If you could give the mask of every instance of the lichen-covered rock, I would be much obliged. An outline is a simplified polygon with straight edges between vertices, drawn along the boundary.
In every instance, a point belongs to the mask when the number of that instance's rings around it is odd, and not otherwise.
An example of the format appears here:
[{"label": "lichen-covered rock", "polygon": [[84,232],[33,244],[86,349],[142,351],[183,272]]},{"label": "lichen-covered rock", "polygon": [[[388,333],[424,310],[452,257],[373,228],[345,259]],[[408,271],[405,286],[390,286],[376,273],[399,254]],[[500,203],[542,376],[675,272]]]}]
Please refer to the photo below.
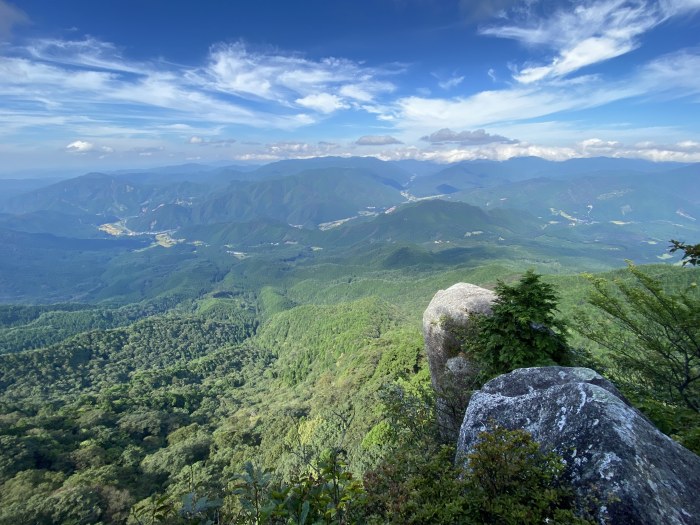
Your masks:
[{"label": "lichen-covered rock", "polygon": [[700,458],[660,432],[637,410],[624,399],[612,384],[592,370],[584,368],[545,367],[519,369],[491,380],[472,396],[461,427],[458,444],[458,456],[463,462],[475,443],[479,433],[487,429],[490,420],[509,429],[522,428],[531,433],[534,439],[547,449],[553,449],[563,457],[567,465],[567,472],[575,488],[579,505],[593,508],[597,519],[602,523],[625,525],[650,524],[667,525],[700,523]]},{"label": "lichen-covered rock", "polygon": [[457,436],[468,398],[468,380],[474,369],[468,359],[459,354],[460,342],[453,330],[465,330],[469,323],[469,316],[474,313],[491,314],[491,305],[497,296],[491,291],[468,283],[458,283],[445,290],[441,290],[436,293],[423,315],[423,332],[426,352],[430,370],[432,384],[438,395],[438,419],[444,437],[453,441]]}]

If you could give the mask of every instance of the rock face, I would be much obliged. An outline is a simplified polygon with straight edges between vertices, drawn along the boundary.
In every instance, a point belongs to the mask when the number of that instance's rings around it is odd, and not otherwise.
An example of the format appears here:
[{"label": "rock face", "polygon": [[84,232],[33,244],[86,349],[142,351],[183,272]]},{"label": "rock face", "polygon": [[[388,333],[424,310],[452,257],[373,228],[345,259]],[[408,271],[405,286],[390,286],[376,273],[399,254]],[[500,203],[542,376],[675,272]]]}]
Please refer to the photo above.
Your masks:
[{"label": "rock face", "polygon": [[[489,381],[471,399],[461,427],[458,444],[458,458],[465,458],[490,419],[509,429],[522,428],[530,432],[535,440],[548,449],[553,449],[563,457],[576,491],[579,505],[593,506],[598,522],[616,525],[656,524],[661,525],[678,524],[691,525],[700,523],[700,458],[660,432],[637,410],[629,405],[612,384],[588,368],[544,367],[519,369]],[[597,498],[597,502],[591,499],[591,493]]]},{"label": "rock face", "polygon": [[445,290],[441,290],[436,293],[423,315],[423,332],[426,352],[430,369],[432,385],[438,395],[438,418],[444,437],[454,442],[457,436],[466,406],[468,393],[467,383],[474,370],[469,361],[459,354],[460,342],[454,332],[454,328],[463,329],[468,326],[470,313],[491,314],[491,305],[497,296],[491,291],[468,283],[458,283]]}]

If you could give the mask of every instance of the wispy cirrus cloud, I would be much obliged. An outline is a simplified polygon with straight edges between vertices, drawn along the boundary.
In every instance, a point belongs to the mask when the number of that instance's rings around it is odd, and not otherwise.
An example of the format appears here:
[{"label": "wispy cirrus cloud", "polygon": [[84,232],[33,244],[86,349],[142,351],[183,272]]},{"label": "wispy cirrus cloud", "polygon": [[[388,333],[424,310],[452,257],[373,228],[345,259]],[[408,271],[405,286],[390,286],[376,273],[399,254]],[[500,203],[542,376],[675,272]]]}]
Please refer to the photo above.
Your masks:
[{"label": "wispy cirrus cloud", "polygon": [[246,98],[269,100],[285,105],[296,104],[325,113],[348,108],[352,101],[371,102],[380,94],[392,92],[395,88],[391,82],[382,78],[396,73],[400,68],[391,69],[366,67],[348,59],[330,57],[319,60],[313,60],[300,56],[271,52],[252,51],[242,42],[215,46],[211,50],[209,63],[202,71],[194,72],[193,76],[212,89]]},{"label": "wispy cirrus cloud", "polygon": [[109,121],[125,127],[129,121],[150,119],[152,126],[166,133],[168,124],[185,122],[189,125],[206,124],[210,126],[239,125],[286,130],[313,124],[331,113],[352,108],[364,112],[364,104],[394,90],[395,86],[383,77],[395,74],[395,70],[371,68],[349,60],[332,58],[313,60],[294,55],[252,52],[242,44],[213,46],[206,65],[190,67],[161,61],[141,62],[127,60],[116,45],[89,37],[81,40],[37,39],[21,47],[6,48],[6,56],[0,56],[0,101],[5,107],[25,113],[29,127],[34,117],[49,110],[55,115],[64,115],[68,120],[78,114],[89,120]]},{"label": "wispy cirrus cloud", "polygon": [[623,55],[641,46],[640,37],[648,31],[674,17],[700,9],[700,3],[696,0],[591,0],[586,2],[567,2],[560,5],[550,14],[542,15],[533,9],[519,10],[512,16],[504,18],[503,22],[483,27],[480,32],[484,35],[513,39],[530,46],[540,46],[554,50],[554,56],[545,64],[529,63],[515,72],[514,79],[520,83],[527,84],[548,79],[564,77],[585,67]]},{"label": "wispy cirrus cloud", "polygon": [[474,128],[497,124],[519,122],[581,110],[595,108],[626,99],[654,99],[680,97],[697,97],[700,93],[700,77],[697,73],[700,67],[700,52],[696,49],[687,49],[656,58],[625,77],[608,83],[596,76],[583,76],[529,85],[518,84],[499,90],[482,91],[467,97],[444,98],[404,97],[398,99],[393,109],[393,117],[401,129],[423,134],[437,127],[450,128],[469,127]]},{"label": "wispy cirrus cloud", "polygon": [[112,43],[102,41],[89,36],[81,40],[66,40],[45,38],[32,40],[23,48],[31,58],[56,65],[72,66],[124,73],[148,74],[152,67],[146,64],[128,60],[124,58],[120,49]]},{"label": "wispy cirrus cloud", "polygon": [[447,76],[441,75],[433,72],[433,76],[438,80],[438,86],[443,90],[448,91],[460,85],[465,79],[464,75],[460,75],[454,74]]}]

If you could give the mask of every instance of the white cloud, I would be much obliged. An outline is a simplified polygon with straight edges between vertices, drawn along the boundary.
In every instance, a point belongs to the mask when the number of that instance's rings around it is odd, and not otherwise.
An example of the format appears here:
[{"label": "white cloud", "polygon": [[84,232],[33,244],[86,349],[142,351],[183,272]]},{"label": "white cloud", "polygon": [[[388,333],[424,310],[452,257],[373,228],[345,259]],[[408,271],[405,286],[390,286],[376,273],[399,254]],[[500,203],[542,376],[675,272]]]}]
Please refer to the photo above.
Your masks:
[{"label": "white cloud", "polygon": [[355,145],[374,146],[379,146],[397,144],[402,144],[402,142],[395,138],[389,135],[367,135],[361,137],[355,141]]},{"label": "white cloud", "polygon": [[465,145],[477,145],[493,143],[506,143],[513,144],[519,142],[500,135],[493,135],[488,133],[483,129],[478,129],[474,131],[466,131],[456,132],[448,128],[443,128],[420,139],[434,144],[449,143],[459,143]]},{"label": "white cloud", "polygon": [[94,150],[95,147],[94,144],[89,142],[80,140],[76,140],[65,147],[69,152],[84,153]]},{"label": "white cloud", "polygon": [[265,162],[271,162],[286,159],[302,159],[327,156],[331,155],[338,156],[348,156],[348,153],[339,152],[340,145],[334,142],[320,141],[315,143],[296,141],[285,141],[266,144],[258,150],[235,154],[233,158],[240,161]]},{"label": "white cloud", "polygon": [[468,127],[478,127],[511,120],[523,120],[547,115],[561,111],[589,107],[596,104],[594,99],[582,97],[580,90],[573,89],[567,90],[552,89],[548,90],[528,88],[513,88],[495,91],[484,91],[465,98],[440,99],[415,97],[407,97],[397,100],[398,114],[398,126],[405,129],[418,129],[422,134],[437,127],[451,128]]},{"label": "white cloud", "polygon": [[464,80],[465,76],[458,76],[454,75],[448,78],[441,78],[439,75],[435,74],[434,75],[438,80],[438,85],[442,90],[448,91],[456,87],[461,84]]},{"label": "white cloud", "polygon": [[299,105],[326,114],[331,113],[340,109],[345,109],[349,107],[347,103],[343,102],[341,98],[335,95],[326,93],[319,93],[308,95],[295,101]]},{"label": "white cloud", "polygon": [[180,123],[176,123],[174,124],[166,125],[162,126],[162,129],[166,129],[174,131],[188,131],[192,130],[192,126],[191,126],[187,124]]},{"label": "white cloud", "polygon": [[195,145],[204,146],[210,146],[223,147],[230,146],[236,143],[236,139],[205,139],[199,136],[192,136],[188,139],[187,143]]},{"label": "white cloud", "polygon": [[658,93],[662,93],[670,97],[686,97],[700,94],[700,56],[698,48],[691,50],[683,50],[659,57],[645,65],[637,76],[636,81],[642,89]]},{"label": "white cloud", "polygon": [[374,101],[380,95],[394,92],[397,89],[395,85],[386,81],[366,80],[361,83],[351,83],[342,85],[339,89],[339,94],[346,98],[365,103]]},{"label": "white cloud", "polygon": [[100,70],[106,70],[119,73],[126,73],[147,74],[154,67],[148,65],[135,62],[124,59],[119,49],[115,45],[90,37],[81,40],[38,39],[30,42],[25,49],[33,58],[57,64],[94,68]]},{"label": "white cloud", "polygon": [[496,125],[507,125],[570,111],[594,108],[625,99],[653,99],[679,97],[698,97],[700,93],[700,57],[695,50],[684,50],[656,58],[626,78],[607,83],[595,76],[581,76],[566,80],[562,79],[539,84],[517,85],[499,90],[483,91],[468,97],[439,98],[405,97],[397,99],[393,112],[398,128],[419,136],[427,135],[437,128],[478,128]]},{"label": "white cloud", "polygon": [[[312,123],[314,119],[304,114],[290,114],[285,110],[271,108],[267,111],[249,109],[207,93],[200,86],[188,84],[183,75],[175,72],[153,69],[146,74],[138,75],[80,69],[62,64],[47,64],[16,57],[0,57],[0,97],[5,97],[6,103],[21,105],[28,114],[32,105],[51,106],[73,113],[92,114],[97,121],[111,118],[116,121],[124,120],[124,112],[118,108],[127,104],[132,105],[128,114],[145,115],[152,115],[153,110],[158,108],[170,112],[160,118],[188,119],[208,123],[240,124],[288,129]],[[114,114],[108,114],[113,107]]]},{"label": "white cloud", "polygon": [[640,43],[639,37],[651,29],[676,16],[700,9],[700,3],[696,0],[595,0],[584,3],[566,3],[544,17],[533,16],[531,11],[527,11],[528,16],[511,17],[504,23],[482,28],[481,34],[518,40],[526,44],[549,47],[555,51],[555,56],[546,64],[528,64],[513,75],[516,81],[527,84],[550,78],[564,77],[582,68],[623,55],[639,47]]},{"label": "white cloud", "polygon": [[113,148],[108,146],[97,146],[93,143],[87,141],[81,140],[77,140],[65,146],[65,150],[70,153],[74,153],[83,154],[93,152],[101,153],[106,154],[115,152]]},{"label": "white cloud", "polygon": [[513,157],[532,156],[537,156],[548,160],[559,161],[567,160],[582,155],[574,149],[566,147],[548,147],[536,145],[520,144],[513,145],[503,144],[495,144],[474,148],[455,147],[450,149],[426,150],[415,147],[409,147],[383,151],[375,156],[383,160],[400,160],[411,159],[444,163],[451,163],[469,160],[506,160]]},{"label": "white cloud", "polygon": [[[104,130],[121,127],[125,133],[154,134],[181,131],[199,135],[200,129],[236,125],[288,130],[316,123],[323,115],[350,108],[364,112],[378,97],[394,91],[395,86],[382,77],[395,74],[400,66],[393,66],[389,69],[371,68],[353,61],[333,58],[315,60],[279,53],[250,52],[243,44],[213,46],[208,64],[201,68],[186,67],[162,61],[136,62],[126,59],[115,45],[92,38],[74,41],[51,39],[34,40],[23,48],[7,48],[13,55],[0,57],[0,102],[4,107],[20,108],[26,118],[25,129],[48,111],[65,116],[66,122],[72,122],[78,114],[84,121],[84,126],[97,125]],[[258,99],[253,104],[240,98]],[[22,127],[18,121],[12,131]],[[144,127],[144,118],[150,122]]]},{"label": "white cloud", "polygon": [[598,156],[603,155],[612,157],[637,158],[654,161],[691,162],[700,162],[700,142],[689,140],[685,140],[674,143],[662,144],[651,141],[644,141],[631,144],[627,144],[617,141],[610,141],[592,138],[581,141],[578,145],[581,156]]},{"label": "white cloud", "polygon": [[523,143],[513,144],[490,144],[477,147],[461,147],[434,149],[423,149],[413,146],[383,150],[371,155],[384,160],[402,160],[411,159],[444,163],[451,163],[469,160],[489,160],[502,161],[515,157],[534,156],[553,161],[563,161],[575,158],[603,156],[626,158],[637,158],[657,162],[661,161],[676,162],[700,162],[700,143],[693,141],[683,141],[673,144],[660,144],[649,142],[626,145],[620,142],[591,138],[571,146],[547,146]]},{"label": "white cloud", "polygon": [[270,100],[285,104],[293,101],[319,111],[328,113],[332,101],[335,109],[346,107],[343,98],[350,98],[362,101],[372,101],[378,93],[387,92],[393,89],[393,84],[378,78],[393,73],[387,70],[366,67],[353,61],[331,57],[315,60],[293,55],[286,55],[279,53],[250,51],[242,42],[216,46],[212,49],[209,66],[199,76],[213,89],[247,98]]}]

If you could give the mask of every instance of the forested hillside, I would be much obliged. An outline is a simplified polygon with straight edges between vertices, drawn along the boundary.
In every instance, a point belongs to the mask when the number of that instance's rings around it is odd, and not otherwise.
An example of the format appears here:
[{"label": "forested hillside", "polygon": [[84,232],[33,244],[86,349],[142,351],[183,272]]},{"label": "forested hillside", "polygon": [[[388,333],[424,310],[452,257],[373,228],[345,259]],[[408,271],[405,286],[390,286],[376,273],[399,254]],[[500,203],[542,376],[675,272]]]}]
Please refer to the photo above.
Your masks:
[{"label": "forested hillside", "polygon": [[[619,235],[620,225],[576,219],[572,206],[583,201],[562,186],[567,176],[545,162],[521,162],[522,173],[513,175],[500,164],[469,162],[445,170],[438,166],[359,159],[317,159],[269,165],[256,170],[184,168],[167,173],[158,171],[89,176],[39,187],[33,184],[5,201],[0,227],[0,359],[0,523],[194,523],[236,517],[246,524],[242,492],[256,476],[267,476],[267,486],[312,491],[324,468],[332,468],[349,492],[346,501],[361,502],[377,519],[393,502],[373,500],[367,495],[400,478],[417,486],[391,486],[430,501],[440,500],[425,493],[444,472],[447,452],[431,439],[432,401],[420,327],[421,316],[434,293],[459,281],[491,288],[516,282],[530,268],[557,290],[557,319],[568,322],[584,313],[597,322],[605,317],[586,302],[594,284],[580,272],[633,283],[623,259],[651,262],[681,259],[667,252],[670,237],[697,231],[692,220],[670,226],[654,215],[640,215],[635,236]],[[697,446],[697,415],[643,389],[626,392],[664,430],[690,447]],[[642,267],[670,293],[697,290],[698,269],[659,264]],[[616,374],[614,354],[571,329],[568,334],[577,361]],[[550,188],[549,200],[563,190],[570,198],[555,219],[525,199],[527,184]],[[471,176],[470,185],[443,198],[417,199],[433,182],[443,186]],[[467,204],[501,195],[500,182],[525,184],[497,205]],[[419,472],[403,472],[391,457],[420,465]],[[577,166],[570,176],[592,176],[584,167]],[[688,187],[682,203],[698,203]]]}]

